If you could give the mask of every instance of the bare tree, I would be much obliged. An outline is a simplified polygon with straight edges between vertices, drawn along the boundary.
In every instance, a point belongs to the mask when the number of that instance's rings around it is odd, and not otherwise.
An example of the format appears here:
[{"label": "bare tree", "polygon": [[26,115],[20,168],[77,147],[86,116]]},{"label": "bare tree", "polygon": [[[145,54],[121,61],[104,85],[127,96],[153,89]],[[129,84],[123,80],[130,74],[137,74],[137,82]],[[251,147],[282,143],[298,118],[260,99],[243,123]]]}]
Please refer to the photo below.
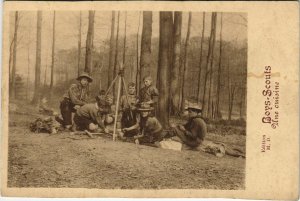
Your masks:
[{"label": "bare tree", "polygon": [[113,64],[114,60],[113,61],[114,47],[114,34],[115,18],[115,11],[112,11],[111,29],[110,42],[109,58],[108,73],[108,82],[107,87],[109,87],[111,82],[112,82],[112,71],[111,69],[113,68]]},{"label": "bare tree", "polygon": [[214,15],[213,24],[213,34],[212,43],[211,54],[210,69],[209,73],[210,75],[209,86],[208,103],[208,115],[211,115],[212,118],[213,111],[211,114],[211,108],[213,108],[214,107],[210,105],[213,104],[212,97],[212,87],[213,79],[212,81],[213,75],[213,68],[214,54],[214,50],[216,35],[216,27],[217,13],[214,12],[212,15]]},{"label": "bare tree", "polygon": [[198,86],[197,95],[197,101],[198,105],[200,103],[201,95],[201,77],[202,65],[203,57],[202,59],[203,53],[203,43],[204,39],[205,25],[205,18],[206,14],[207,13],[203,12],[202,30],[200,46],[200,51],[199,62],[199,66],[198,81],[197,88]]},{"label": "bare tree", "polygon": [[77,57],[78,69],[77,76],[81,75],[80,74],[80,69],[81,53],[81,43],[82,27],[82,14],[80,10],[79,19],[79,23],[78,38],[78,59]]},{"label": "bare tree", "polygon": [[181,42],[181,37],[182,17],[182,12],[177,11],[175,13],[174,11],[174,16],[173,37],[173,55],[172,60],[171,77],[170,75],[171,82],[170,87],[171,87],[170,91],[171,99],[171,114],[174,114],[179,113],[180,107],[180,84],[179,80],[180,76],[180,62]]},{"label": "bare tree", "polygon": [[15,25],[14,36],[13,41],[14,39],[13,48],[13,56],[12,65],[11,88],[11,98],[14,99],[15,99],[15,85],[16,69],[16,64],[17,48],[18,35],[19,19],[19,14],[17,10],[15,13]]},{"label": "bare tree", "polygon": [[137,45],[136,47],[137,55],[136,60],[137,58],[136,63],[137,66],[136,71],[136,90],[137,88],[136,92],[138,96],[140,94],[138,94],[140,90],[140,86],[139,82],[140,78],[140,71],[139,56],[139,35],[140,23],[141,13],[140,11],[139,16],[138,28],[137,32],[136,45]]},{"label": "bare tree", "polygon": [[32,104],[37,104],[39,103],[40,95],[40,83],[41,65],[41,42],[42,24],[42,11],[37,11],[37,32],[36,51],[36,55],[35,74],[35,81],[34,94],[32,102]]},{"label": "bare tree", "polygon": [[210,73],[209,71],[209,67],[210,61],[212,50],[212,46],[214,34],[214,20],[215,16],[214,13],[212,13],[211,18],[211,28],[209,40],[208,52],[207,55],[206,64],[204,80],[204,87],[202,99],[202,108],[204,117],[206,115],[205,110],[206,112],[206,103],[205,98],[206,94],[207,82],[208,74]]},{"label": "bare tree", "polygon": [[151,54],[151,47],[152,27],[152,11],[143,11],[143,22],[141,43],[141,47],[140,66],[140,85],[142,85],[142,81],[143,77],[150,74]]},{"label": "bare tree", "polygon": [[217,87],[217,91],[216,95],[217,93],[216,108],[216,113],[215,115],[218,119],[220,116],[220,94],[221,78],[221,73],[222,67],[221,69],[222,63],[222,33],[223,21],[222,17],[223,19],[222,12],[220,15],[220,42],[219,59],[218,74]]},{"label": "bare tree", "polygon": [[[119,45],[119,41],[118,43],[119,37],[119,27],[120,15],[120,11],[118,11],[117,27],[116,40],[115,56],[114,65],[113,73],[113,77],[115,77],[117,74],[117,69],[118,59]],[[114,98],[116,97],[116,93],[115,86],[114,84],[113,89]]]},{"label": "bare tree", "polygon": [[185,43],[183,59],[184,59],[183,66],[183,77],[181,87],[182,94],[181,107],[181,111],[184,111],[185,107],[185,89],[184,91],[185,86],[185,82],[187,74],[186,71],[188,63],[187,58],[187,53],[189,45],[190,32],[191,26],[192,14],[193,13],[189,12],[188,25],[187,33]]},{"label": "bare tree", "polygon": [[30,43],[28,43],[27,50],[28,50],[27,53],[27,75],[26,90],[26,100],[29,100],[29,93],[28,95],[29,88],[29,84],[30,68],[30,54],[29,56],[30,50]]},{"label": "bare tree", "polygon": [[231,78],[229,70],[229,64],[227,64],[227,74],[228,90],[228,120],[231,120],[232,113],[234,100],[234,97],[236,89],[236,84],[233,84]]},{"label": "bare tree", "polygon": [[126,54],[126,36],[127,22],[127,12],[125,12],[125,20],[124,31],[124,35],[123,50],[123,65],[125,65],[125,61],[126,57],[125,58]]},{"label": "bare tree", "polygon": [[53,17],[53,32],[52,47],[52,53],[51,68],[51,73],[50,88],[50,97],[52,97],[53,90],[54,74],[54,70],[55,54],[55,26],[56,14],[54,10]]},{"label": "bare tree", "polygon": [[92,72],[92,68],[93,46],[94,28],[94,21],[95,11],[89,11],[89,19],[88,30],[86,42],[86,49],[85,66],[85,72],[90,73]]},{"label": "bare tree", "polygon": [[157,76],[157,86],[160,93],[158,104],[158,110],[157,114],[160,121],[164,127],[168,127],[169,123],[169,83],[170,67],[172,63],[170,59],[170,43],[172,43],[172,37],[171,37],[173,30],[172,24],[173,26],[173,16],[172,12],[162,11],[164,12],[160,12],[159,33],[159,56]]}]

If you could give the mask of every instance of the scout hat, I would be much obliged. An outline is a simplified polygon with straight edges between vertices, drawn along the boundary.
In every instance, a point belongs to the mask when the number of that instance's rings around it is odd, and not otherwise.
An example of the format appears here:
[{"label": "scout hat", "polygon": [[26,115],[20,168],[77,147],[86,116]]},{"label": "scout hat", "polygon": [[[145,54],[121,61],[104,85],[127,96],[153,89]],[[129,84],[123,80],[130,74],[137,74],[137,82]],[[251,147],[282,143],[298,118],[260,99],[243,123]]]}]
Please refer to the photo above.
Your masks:
[{"label": "scout hat", "polygon": [[190,110],[198,113],[202,112],[202,108],[198,106],[189,106],[185,109],[188,110]]},{"label": "scout hat", "polygon": [[141,105],[137,110],[142,112],[143,111],[151,111],[155,108],[152,107],[148,104],[141,104]]},{"label": "scout hat", "polygon": [[91,76],[89,76],[89,74],[85,72],[84,72],[80,74],[77,78],[78,81],[82,79],[80,78],[87,78],[89,82],[92,82],[93,80]]}]

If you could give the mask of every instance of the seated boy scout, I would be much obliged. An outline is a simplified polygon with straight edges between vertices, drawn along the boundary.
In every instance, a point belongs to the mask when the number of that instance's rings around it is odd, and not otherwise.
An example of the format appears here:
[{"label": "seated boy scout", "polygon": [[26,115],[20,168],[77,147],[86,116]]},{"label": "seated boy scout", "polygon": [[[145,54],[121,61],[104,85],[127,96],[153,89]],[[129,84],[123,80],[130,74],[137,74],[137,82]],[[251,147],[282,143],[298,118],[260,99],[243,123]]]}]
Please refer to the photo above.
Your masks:
[{"label": "seated boy scout", "polygon": [[176,135],[180,138],[182,142],[192,148],[196,148],[197,147],[203,142],[207,132],[207,128],[206,124],[202,118],[201,115],[202,109],[196,106],[191,106],[187,108],[189,113],[189,118],[186,124],[177,126],[172,126],[174,130]]},{"label": "seated boy scout", "polygon": [[143,104],[140,108],[136,109],[140,112],[140,116],[141,117],[137,118],[137,123],[133,126],[128,128],[124,128],[122,132],[127,132],[134,129],[139,129],[139,134],[133,137],[137,140],[135,140],[135,143],[140,144],[153,144],[157,141],[163,140],[161,138],[162,130],[162,126],[155,116],[154,118],[151,114],[151,110],[152,112],[154,108],[149,105],[145,104]]},{"label": "seated boy scout", "polygon": [[89,94],[89,84],[94,80],[88,74],[84,72],[77,78],[78,82],[77,84],[72,84],[66,93],[64,94],[63,99],[60,104],[60,109],[62,117],[62,119],[57,116],[56,119],[58,122],[62,124],[65,128],[70,129],[71,129],[72,125],[72,117],[78,108],[82,106],[88,102]]},{"label": "seated boy scout", "polygon": [[[136,124],[137,123],[136,118],[137,120],[137,114],[136,105],[138,101],[138,98],[135,93],[136,91],[136,87],[135,83],[132,82],[128,84],[128,95],[123,95],[120,100],[120,104],[122,112],[121,124],[121,128],[127,128],[132,126]],[[133,136],[138,134],[138,129],[134,129],[124,133],[124,137],[133,137]]]},{"label": "seated boy scout", "polygon": [[109,113],[110,111],[110,107],[112,104],[112,97],[108,95],[108,96],[101,95],[96,97],[97,102],[95,103],[86,104],[79,108],[76,112],[74,117],[74,121],[79,129],[82,130],[87,130],[93,132],[101,132],[98,130],[102,130],[106,133],[108,133],[108,129],[106,128],[104,120]]}]

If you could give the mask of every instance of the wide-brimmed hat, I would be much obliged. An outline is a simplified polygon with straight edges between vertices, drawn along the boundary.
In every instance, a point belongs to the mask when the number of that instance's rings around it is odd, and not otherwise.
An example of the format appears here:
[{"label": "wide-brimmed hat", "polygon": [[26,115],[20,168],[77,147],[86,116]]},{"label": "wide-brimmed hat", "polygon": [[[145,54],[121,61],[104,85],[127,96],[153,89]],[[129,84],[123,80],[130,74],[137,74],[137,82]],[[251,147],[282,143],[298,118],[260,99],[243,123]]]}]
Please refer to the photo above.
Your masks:
[{"label": "wide-brimmed hat", "polygon": [[198,106],[189,106],[185,109],[187,110],[191,110],[199,113],[200,112],[202,112],[202,108]]},{"label": "wide-brimmed hat", "polygon": [[78,82],[79,81],[83,78],[87,78],[89,82],[92,82],[94,80],[92,78],[88,73],[84,72],[80,74],[77,78]]},{"label": "wide-brimmed hat", "polygon": [[141,104],[141,106],[136,110],[141,111],[151,111],[155,108],[152,107],[148,104]]}]

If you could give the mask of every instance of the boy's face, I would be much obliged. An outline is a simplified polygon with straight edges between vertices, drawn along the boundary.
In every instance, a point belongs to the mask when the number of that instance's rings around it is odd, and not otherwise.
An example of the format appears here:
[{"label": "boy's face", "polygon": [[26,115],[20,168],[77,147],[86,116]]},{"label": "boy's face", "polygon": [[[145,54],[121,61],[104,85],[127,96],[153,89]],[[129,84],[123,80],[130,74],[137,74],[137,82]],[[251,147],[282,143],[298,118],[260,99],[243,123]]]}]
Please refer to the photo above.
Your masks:
[{"label": "boy's face", "polygon": [[198,113],[194,111],[190,110],[189,111],[189,117],[195,117]]},{"label": "boy's face", "polygon": [[81,78],[80,82],[82,86],[86,86],[88,83],[88,79],[84,77],[82,78]]},{"label": "boy's face", "polygon": [[145,79],[144,82],[145,86],[148,86],[146,87],[150,86],[152,81],[148,79]]},{"label": "boy's face", "polygon": [[129,86],[128,91],[129,94],[131,95],[135,94],[135,90],[136,90],[135,86]]},{"label": "boy's face", "polygon": [[144,111],[142,112],[141,113],[142,117],[146,117],[150,114],[149,113],[148,111]]}]

